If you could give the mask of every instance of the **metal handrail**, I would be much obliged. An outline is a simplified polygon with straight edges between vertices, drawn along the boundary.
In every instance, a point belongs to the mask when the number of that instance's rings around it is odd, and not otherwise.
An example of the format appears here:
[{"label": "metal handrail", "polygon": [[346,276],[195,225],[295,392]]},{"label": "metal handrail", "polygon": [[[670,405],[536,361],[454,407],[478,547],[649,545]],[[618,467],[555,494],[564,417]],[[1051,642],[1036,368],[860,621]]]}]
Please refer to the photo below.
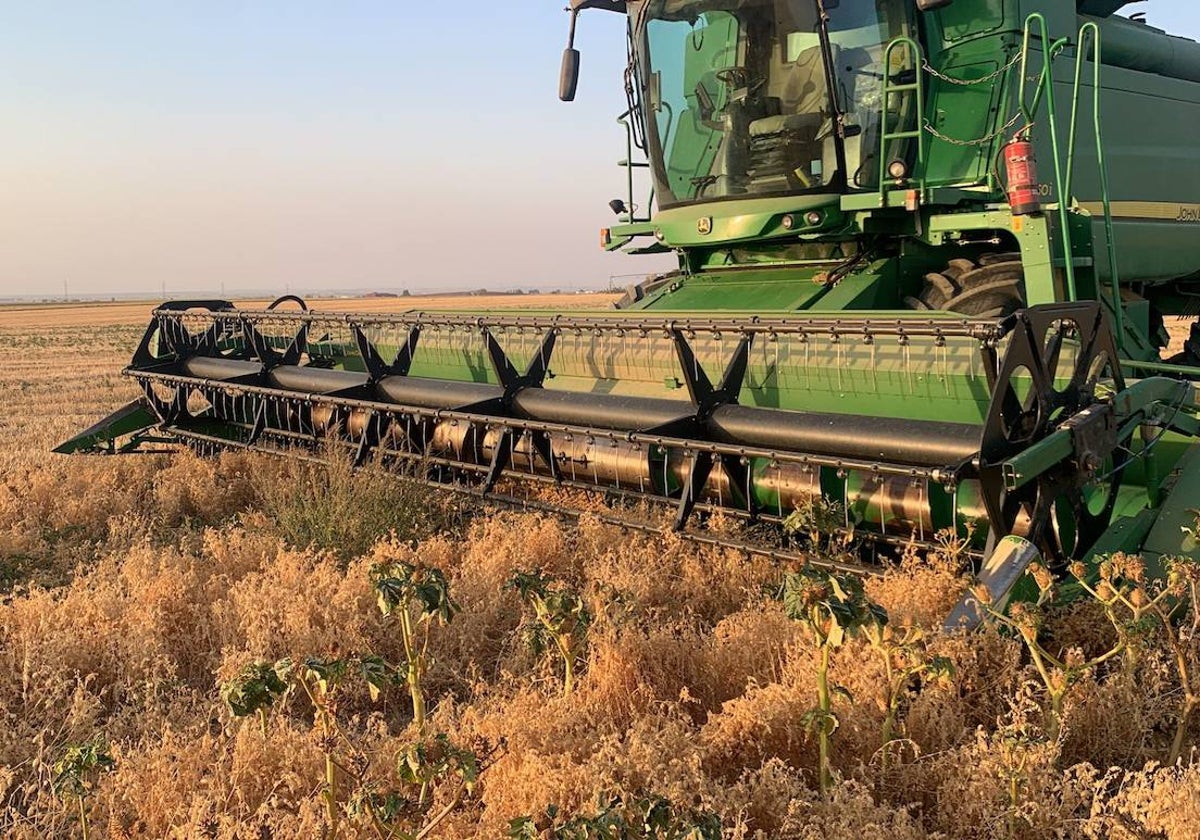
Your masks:
[{"label": "metal handrail", "polygon": [[1089,32],[1091,37],[1091,59],[1093,66],[1093,127],[1099,173],[1109,263],[1112,301],[1112,310],[1117,336],[1124,336],[1124,316],[1119,287],[1119,277],[1115,239],[1115,228],[1112,211],[1107,160],[1102,137],[1101,107],[1102,39],[1101,31],[1095,22],[1087,21],[1079,30],[1075,68],[1072,111],[1067,158],[1067,177],[1063,196],[1064,200],[1073,200],[1076,141],[1078,125],[1083,64],[1090,51],[1086,48]]},{"label": "metal handrail", "polygon": [[[1066,38],[1051,41],[1045,16],[1035,12],[1026,17],[1023,37],[1020,68],[1021,81],[1020,98],[1020,110],[1027,124],[1021,133],[1026,133],[1035,125],[1044,100],[1049,127],[1054,168],[1055,185],[1058,193],[1058,212],[1062,236],[1064,274],[1068,301],[1078,300],[1073,257],[1073,245],[1067,204],[1069,199],[1062,193],[1064,183],[1053,86],[1053,61],[1069,42]],[[1028,60],[1035,27],[1043,48],[1043,64],[1031,97],[1029,93]]]},{"label": "metal handrail", "polygon": [[[888,181],[888,146],[891,141],[916,138],[917,142],[917,161],[915,169],[919,176],[923,190],[926,156],[924,83],[923,76],[924,58],[919,44],[912,37],[902,36],[894,39],[888,44],[883,55],[880,118],[879,187],[881,200],[886,196]],[[916,126],[914,130],[890,132],[886,130],[886,122],[892,95],[912,92],[916,99]],[[893,84],[891,70],[893,53],[902,46],[908,49],[912,62],[915,81],[911,83]]]},{"label": "metal handrail", "polygon": [[649,168],[649,162],[637,162],[633,160],[636,143],[635,130],[633,123],[635,116],[632,111],[626,111],[618,117],[617,122],[625,128],[627,137],[626,158],[618,164],[627,171],[627,214],[620,220],[632,224],[651,221],[649,209],[654,199],[654,191],[652,186],[647,206],[647,211],[645,217],[638,217],[636,210],[634,169]]}]

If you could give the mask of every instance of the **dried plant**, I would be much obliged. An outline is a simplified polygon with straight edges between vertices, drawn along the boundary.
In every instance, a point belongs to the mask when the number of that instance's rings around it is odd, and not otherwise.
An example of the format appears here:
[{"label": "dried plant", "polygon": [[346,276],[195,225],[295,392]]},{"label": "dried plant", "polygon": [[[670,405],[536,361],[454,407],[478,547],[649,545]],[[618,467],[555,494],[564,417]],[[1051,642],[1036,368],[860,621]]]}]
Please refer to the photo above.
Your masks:
[{"label": "dried plant", "polygon": [[[1098,567],[1096,583],[1089,582],[1089,570],[1082,563],[1072,564],[1071,571],[1079,586],[1100,603],[1126,649],[1137,655],[1147,646],[1157,642],[1165,645],[1176,669],[1181,695],[1175,734],[1168,752],[1167,763],[1174,765],[1181,756],[1192,715],[1200,704],[1200,695],[1195,681],[1197,667],[1194,644],[1200,624],[1197,597],[1200,593],[1200,561],[1186,557],[1163,558],[1163,576],[1150,576],[1142,556],[1118,553],[1101,561]],[[1193,614],[1190,623],[1185,620],[1189,611]]]},{"label": "dried plant", "polygon": [[[120,459],[56,459],[42,453],[136,393],[118,372],[142,326],[55,326],[39,315],[18,328],[0,326],[0,586],[0,836],[21,840],[78,836],[144,838],[320,837],[329,832],[332,801],[339,840],[386,837],[431,840],[495,840],[523,819],[539,832],[622,820],[631,837],[645,828],[701,830],[718,820],[725,838],[1021,840],[1200,836],[1200,765],[1196,761],[1197,576],[1186,558],[1142,571],[1127,558],[1078,570],[1092,595],[1073,578],[1051,582],[1074,606],[1031,606],[1047,673],[1068,665],[1060,732],[1052,741],[1048,691],[1019,632],[942,636],[937,617],[959,597],[967,543],[950,541],[933,557],[913,556],[866,585],[867,600],[887,606],[888,624],[870,619],[830,651],[826,689],[839,728],[827,740],[828,788],[820,790],[818,735],[798,725],[817,699],[818,638],[761,594],[780,580],[772,560],[662,535],[627,533],[587,516],[577,526],[527,513],[482,512],[469,522],[447,517],[421,491],[400,512],[386,510],[394,497],[368,475],[361,515],[338,536],[320,521],[344,502],[323,501],[304,481],[323,478],[275,459],[238,453],[205,460],[188,453]],[[536,625],[535,610],[502,593],[514,569],[540,569],[550,589],[562,586],[598,615],[574,645],[571,702],[553,702],[528,679],[523,635]],[[406,650],[397,610],[382,620],[370,569],[399,561],[440,571],[459,611],[414,625],[417,651],[428,655],[419,683],[428,707],[424,733],[412,724]],[[94,769],[82,769],[83,805],[54,769],[70,745],[85,745],[104,732]],[[814,557],[845,552],[845,511],[827,504],[807,516],[844,529],[837,539],[810,548]],[[301,674],[329,712],[328,730],[298,679]],[[561,675],[565,659],[548,634],[542,646]],[[673,823],[654,823],[658,799],[670,803]],[[222,727],[224,708],[256,723]],[[316,682],[319,669],[338,684],[327,698]],[[953,672],[924,667],[938,655],[954,663]],[[1123,652],[1094,667],[1085,666],[1119,643]],[[603,615],[598,603],[620,593]]]}]

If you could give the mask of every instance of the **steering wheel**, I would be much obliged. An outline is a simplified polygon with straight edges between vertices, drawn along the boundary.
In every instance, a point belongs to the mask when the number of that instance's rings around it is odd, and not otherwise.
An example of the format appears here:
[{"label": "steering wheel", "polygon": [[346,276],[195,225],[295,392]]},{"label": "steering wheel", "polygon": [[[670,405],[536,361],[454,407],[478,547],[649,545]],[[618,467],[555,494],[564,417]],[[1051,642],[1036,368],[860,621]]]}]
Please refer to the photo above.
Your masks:
[{"label": "steering wheel", "polygon": [[747,70],[744,66],[732,66],[714,72],[715,78],[731,90],[747,87],[749,78]]}]

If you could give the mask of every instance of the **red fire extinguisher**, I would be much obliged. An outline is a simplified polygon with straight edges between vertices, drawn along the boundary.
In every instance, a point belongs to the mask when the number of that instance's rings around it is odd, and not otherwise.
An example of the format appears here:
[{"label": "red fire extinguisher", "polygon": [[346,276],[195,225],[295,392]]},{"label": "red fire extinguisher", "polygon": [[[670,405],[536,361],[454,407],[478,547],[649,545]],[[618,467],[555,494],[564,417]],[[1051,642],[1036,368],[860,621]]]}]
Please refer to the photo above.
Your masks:
[{"label": "red fire extinguisher", "polygon": [[1004,148],[1003,153],[1006,169],[1008,198],[1012,214],[1016,216],[1028,215],[1040,211],[1039,184],[1035,154],[1033,143],[1027,137],[1017,136]]}]

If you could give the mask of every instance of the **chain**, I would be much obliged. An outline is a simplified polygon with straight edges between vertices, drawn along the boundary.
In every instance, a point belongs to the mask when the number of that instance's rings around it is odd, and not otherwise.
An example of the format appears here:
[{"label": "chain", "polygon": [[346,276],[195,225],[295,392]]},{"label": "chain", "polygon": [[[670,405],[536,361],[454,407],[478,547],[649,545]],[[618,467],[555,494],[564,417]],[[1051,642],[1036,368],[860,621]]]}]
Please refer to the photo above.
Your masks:
[{"label": "chain", "polygon": [[931,65],[927,61],[923,62],[923,69],[930,75],[940,80],[950,84],[962,86],[971,86],[983,84],[994,81],[1003,75],[1021,60],[1021,53],[1019,50],[1009,62],[992,73],[977,79],[964,80],[949,76],[937,70]]},{"label": "chain", "polygon": [[949,137],[941,133],[929,122],[925,123],[924,129],[938,139],[955,146],[966,147],[983,146],[1015,127],[1022,117],[1021,112],[1016,112],[1007,123],[996,130],[981,138],[969,140],[961,140]]},{"label": "chain", "polygon": [[[949,84],[961,86],[972,86],[985,84],[997,80],[1020,62],[1022,55],[1019,50],[1007,63],[992,73],[976,79],[960,79],[949,76],[939,71],[926,61],[922,62],[924,71],[933,77]],[[962,147],[983,146],[1012,129],[1021,118],[1020,112],[1013,115],[1005,125],[981,138],[969,140],[961,140],[949,137],[941,133],[929,122],[925,122],[924,129],[936,138],[951,145]]]}]

